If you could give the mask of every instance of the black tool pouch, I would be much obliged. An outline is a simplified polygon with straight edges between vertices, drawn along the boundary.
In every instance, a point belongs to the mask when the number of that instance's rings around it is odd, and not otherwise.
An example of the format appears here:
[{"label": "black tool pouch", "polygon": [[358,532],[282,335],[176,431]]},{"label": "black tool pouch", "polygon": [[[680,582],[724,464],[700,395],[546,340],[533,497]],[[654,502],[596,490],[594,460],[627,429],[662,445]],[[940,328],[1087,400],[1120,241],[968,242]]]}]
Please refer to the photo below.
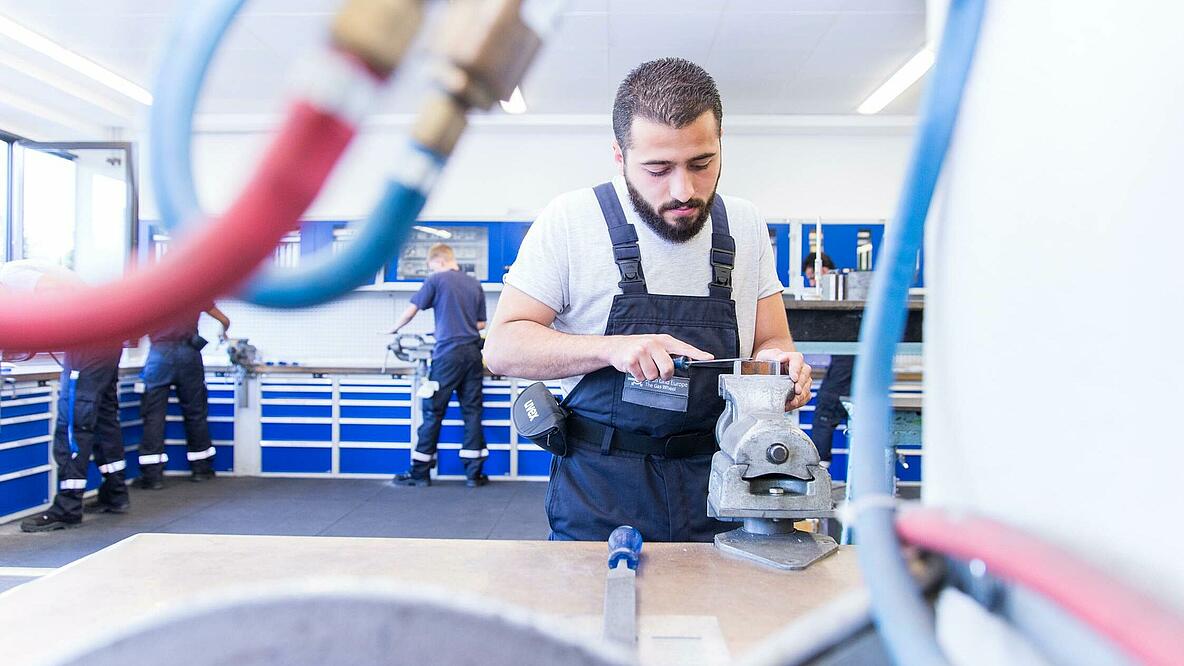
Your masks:
[{"label": "black tool pouch", "polygon": [[521,392],[515,401],[512,410],[512,419],[517,432],[542,448],[557,456],[564,456],[567,451],[565,420],[567,415],[546,386],[541,382],[536,382]]},{"label": "black tool pouch", "polygon": [[208,343],[208,341],[199,335],[194,334],[188,341],[188,344],[195,349],[199,351],[203,349]]}]

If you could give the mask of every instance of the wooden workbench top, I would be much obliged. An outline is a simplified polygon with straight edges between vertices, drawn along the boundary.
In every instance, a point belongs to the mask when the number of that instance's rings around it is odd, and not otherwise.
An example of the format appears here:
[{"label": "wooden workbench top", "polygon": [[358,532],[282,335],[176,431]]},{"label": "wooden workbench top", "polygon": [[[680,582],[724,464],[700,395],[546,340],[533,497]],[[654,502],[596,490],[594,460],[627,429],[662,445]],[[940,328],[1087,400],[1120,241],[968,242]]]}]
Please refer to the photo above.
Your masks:
[{"label": "wooden workbench top", "polygon": [[[262,536],[138,534],[46,576],[0,595],[0,624],[7,664],[39,662],[63,647],[62,621],[69,621],[69,637],[92,642],[123,625],[208,593],[225,592],[241,584],[327,576],[375,577],[390,582],[412,582],[499,600],[554,616],[589,619],[602,613],[607,551],[604,543]],[[638,582],[638,603],[642,624],[651,616],[694,616],[716,618],[731,656],[740,655],[784,625],[860,584],[854,551],[848,546],[802,572],[781,572],[722,554],[710,544],[645,544]]]}]

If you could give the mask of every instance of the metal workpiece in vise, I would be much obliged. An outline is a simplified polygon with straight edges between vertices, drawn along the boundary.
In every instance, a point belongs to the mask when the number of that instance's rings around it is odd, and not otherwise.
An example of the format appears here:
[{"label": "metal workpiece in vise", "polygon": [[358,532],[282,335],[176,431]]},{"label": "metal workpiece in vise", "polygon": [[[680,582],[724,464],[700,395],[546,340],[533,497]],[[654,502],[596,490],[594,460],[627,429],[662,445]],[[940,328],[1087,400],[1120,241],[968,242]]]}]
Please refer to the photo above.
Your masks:
[{"label": "metal workpiece in vise", "polygon": [[444,24],[433,50],[442,62],[434,77],[434,92],[421,110],[412,129],[413,139],[441,157],[450,155],[466,125],[466,114],[471,109],[488,110],[499,100],[508,100],[542,45],[542,41],[553,28],[567,0],[453,0],[448,9]]},{"label": "metal workpiece in vise", "polygon": [[724,551],[780,569],[802,569],[838,549],[834,540],[828,536],[797,530],[793,525],[796,520],[834,517],[830,474],[822,465],[815,445],[784,410],[795,383],[775,366],[736,362],[733,373],[719,376],[719,390],[726,406],[717,423],[716,436],[720,449],[713,457],[708,494],[708,515],[723,521],[743,522],[741,528],[715,536],[715,545]]},{"label": "metal workpiece in vise", "polygon": [[235,371],[235,383],[238,407],[245,407],[249,406],[248,393],[245,387],[247,376],[253,372],[254,367],[258,361],[257,348],[249,343],[247,338],[228,339],[227,353],[229,362]]}]

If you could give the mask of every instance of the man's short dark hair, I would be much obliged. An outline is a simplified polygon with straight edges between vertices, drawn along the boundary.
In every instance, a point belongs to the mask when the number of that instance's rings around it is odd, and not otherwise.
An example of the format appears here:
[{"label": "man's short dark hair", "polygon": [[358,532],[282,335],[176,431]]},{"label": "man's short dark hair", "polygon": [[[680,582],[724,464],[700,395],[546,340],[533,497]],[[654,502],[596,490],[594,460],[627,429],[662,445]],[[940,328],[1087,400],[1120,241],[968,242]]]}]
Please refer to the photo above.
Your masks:
[{"label": "man's short dark hair", "polygon": [[[822,266],[828,270],[835,270],[836,267],[832,259],[826,253],[822,253],[821,258]],[[816,253],[810,252],[803,261],[803,270],[808,267],[813,268],[816,261]]]},{"label": "man's short dark hair", "polygon": [[715,117],[717,133],[720,132],[722,121],[722,102],[714,80],[704,69],[685,59],[671,57],[645,62],[635,68],[627,75],[618,88],[613,109],[613,131],[622,150],[629,148],[631,141],[630,131],[633,120],[637,116],[678,129],[687,126],[707,111],[711,111]]}]

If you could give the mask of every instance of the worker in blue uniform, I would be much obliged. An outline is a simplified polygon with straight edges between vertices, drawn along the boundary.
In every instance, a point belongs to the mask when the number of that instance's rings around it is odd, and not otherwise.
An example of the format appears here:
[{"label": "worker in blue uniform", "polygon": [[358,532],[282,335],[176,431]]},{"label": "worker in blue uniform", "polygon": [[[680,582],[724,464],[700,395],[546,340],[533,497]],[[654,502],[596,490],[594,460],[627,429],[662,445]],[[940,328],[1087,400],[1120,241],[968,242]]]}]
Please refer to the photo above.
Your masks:
[{"label": "worker in blue uniform", "polygon": [[[855,357],[851,355],[833,355],[827,368],[824,380],[819,388],[811,428],[810,435],[824,464],[829,465],[832,457],[832,445],[834,431],[841,422],[849,416],[841,400],[842,395],[850,395]],[[817,277],[814,273],[816,254],[811,252],[803,262],[805,276],[810,287],[817,286]],[[820,259],[822,276],[837,269],[836,265],[826,253],[822,253]]]},{"label": "worker in blue uniform", "polygon": [[[124,477],[126,466],[118,407],[117,388],[122,345],[109,345],[65,351],[60,379],[52,451],[57,470],[57,491],[50,507],[45,511],[24,519],[20,528],[26,532],[43,532],[75,527],[81,524],[84,511],[122,513],[129,509],[129,499]],[[20,260],[0,264],[0,287],[11,290],[40,292],[56,289],[67,289],[83,284],[78,276],[64,267],[33,260]],[[84,507],[83,496],[86,490],[88,468],[92,455],[103,479],[95,501]]]},{"label": "worker in blue uniform", "polygon": [[484,290],[476,279],[460,270],[452,247],[438,242],[429,249],[427,260],[430,273],[420,290],[414,295],[392,331],[396,333],[414,318],[419,311],[431,309],[434,313],[436,343],[433,349],[428,385],[435,390],[422,401],[422,422],[417,432],[417,443],[411,454],[410,472],[396,475],[392,482],[396,485],[413,486],[430,486],[430,473],[436,462],[440,429],[452,395],[456,393],[464,424],[464,440],[459,454],[464,464],[467,487],[479,487],[489,482],[482,469],[488,454],[481,423],[483,404],[483,368],[480,332],[486,325],[486,307]]},{"label": "worker in blue uniform", "polygon": [[122,347],[66,351],[61,375],[52,453],[57,466],[58,490],[50,508],[43,513],[24,519],[20,525],[23,532],[39,532],[75,527],[81,524],[84,510],[83,499],[87,483],[87,470],[92,454],[103,478],[96,501],[84,507],[86,511],[125,513],[129,507],[128,493],[124,478],[126,466],[118,407],[117,383]]},{"label": "worker in blue uniform", "polygon": [[701,67],[682,59],[667,58],[638,65],[619,86],[613,110],[613,155],[621,174],[611,182],[562,195],[546,207],[532,225],[507,276],[486,347],[486,361],[494,373],[531,379],[564,378],[567,451],[553,460],[546,504],[552,540],[604,540],[619,524],[633,525],[650,541],[710,541],[716,533],[732,528],[707,516],[707,489],[712,455],[718,448],[712,431],[723,408],[716,381],[726,368],[699,366],[676,376],[672,355],[701,360],[752,356],[781,363],[796,385],[785,409],[795,409],[810,399],[810,369],[793,345],[766,224],[750,202],[716,193],[721,167],[722,103],[713,79]]},{"label": "worker in blue uniform", "polygon": [[[208,418],[208,394],[201,351],[207,342],[198,334],[199,312],[168,326],[150,333],[151,347],[143,372],[144,392],[141,399],[141,415],[143,422],[143,432],[139,450],[139,464],[141,475],[136,485],[145,489],[159,489],[163,487],[163,471],[168,459],[164,443],[166,416],[170,389],[175,388],[185,427],[191,481],[207,481],[215,476],[213,465],[216,452],[209,433]],[[229,317],[211,303],[205,312],[221,323],[223,340],[230,325]]]}]

